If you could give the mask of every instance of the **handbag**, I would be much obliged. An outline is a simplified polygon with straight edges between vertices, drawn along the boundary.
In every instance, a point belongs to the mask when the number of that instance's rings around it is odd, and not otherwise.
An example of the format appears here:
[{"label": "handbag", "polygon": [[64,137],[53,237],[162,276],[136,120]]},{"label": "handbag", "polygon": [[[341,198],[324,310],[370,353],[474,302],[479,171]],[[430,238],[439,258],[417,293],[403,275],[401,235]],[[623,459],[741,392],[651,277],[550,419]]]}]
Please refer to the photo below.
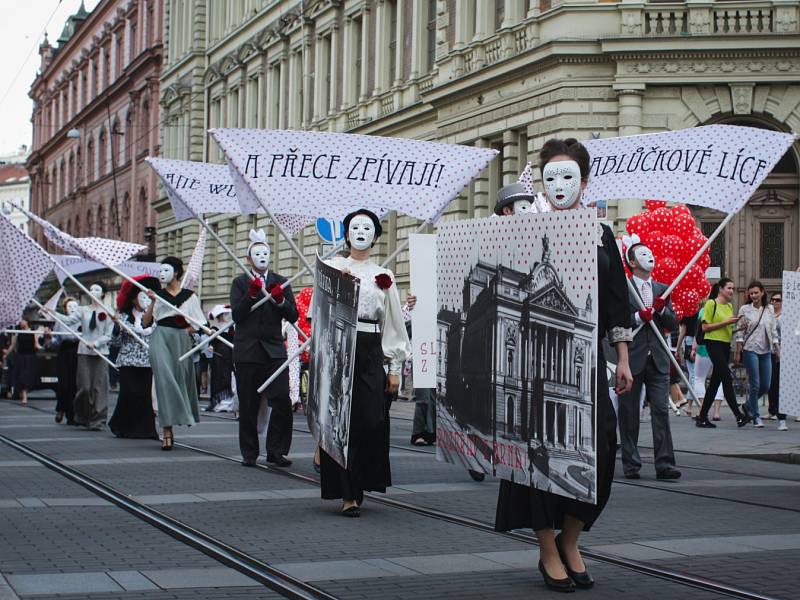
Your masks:
[{"label": "handbag", "polygon": [[[701,318],[698,322],[697,328],[695,334],[695,340],[697,345],[704,345],[705,332],[702,326],[703,322]],[[716,312],[717,304],[715,300],[713,300],[714,306],[712,313],[711,320],[713,320]]]}]

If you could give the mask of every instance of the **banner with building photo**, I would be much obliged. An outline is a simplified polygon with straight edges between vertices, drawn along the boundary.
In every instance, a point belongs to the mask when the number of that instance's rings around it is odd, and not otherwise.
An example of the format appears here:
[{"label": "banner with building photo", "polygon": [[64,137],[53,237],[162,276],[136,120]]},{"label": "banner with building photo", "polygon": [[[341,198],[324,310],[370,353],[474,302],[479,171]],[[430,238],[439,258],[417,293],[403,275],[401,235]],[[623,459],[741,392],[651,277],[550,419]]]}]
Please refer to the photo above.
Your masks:
[{"label": "banner with building photo", "polygon": [[447,462],[585,502],[596,503],[596,457],[594,392],[595,386],[597,299],[596,259],[598,232],[595,209],[585,209],[442,223],[437,232],[438,325],[439,355],[437,414],[437,458]]},{"label": "banner with building photo", "polygon": [[781,327],[780,382],[779,396],[780,400],[780,412],[795,416],[800,415],[800,396],[797,392],[800,387],[800,272],[783,271]]},{"label": "banner with building photo", "polygon": [[310,430],[321,448],[342,467],[347,468],[351,399],[358,317],[359,280],[332,267],[317,258],[316,264],[311,314],[312,320],[311,364],[307,408],[307,419]]}]

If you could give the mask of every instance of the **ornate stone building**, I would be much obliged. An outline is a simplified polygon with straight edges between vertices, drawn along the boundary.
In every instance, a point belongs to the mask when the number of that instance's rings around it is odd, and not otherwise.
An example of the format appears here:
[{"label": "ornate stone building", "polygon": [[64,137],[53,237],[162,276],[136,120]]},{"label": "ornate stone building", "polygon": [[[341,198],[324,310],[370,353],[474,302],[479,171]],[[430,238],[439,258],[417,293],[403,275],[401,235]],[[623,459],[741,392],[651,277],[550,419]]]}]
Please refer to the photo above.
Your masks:
[{"label": "ornate stone building", "polygon": [[[151,252],[155,250],[155,215],[151,205],[158,190],[155,176],[144,162],[146,156],[158,153],[159,117],[159,76],[162,60],[162,0],[102,0],[90,14],[82,6],[69,20],[54,47],[46,39],[40,47],[41,68],[29,92],[34,101],[32,153],[27,163],[31,178],[31,209],[65,231],[77,236],[101,236],[151,244]],[[40,243],[47,243],[40,230],[32,231]]]},{"label": "ornate stone building", "polygon": [[[164,156],[218,162],[222,156],[204,131],[210,127],[298,128],[408,137],[497,148],[501,156],[450,205],[446,219],[489,215],[497,188],[513,180],[550,136],[574,136],[580,139],[654,132],[722,122],[800,131],[800,9],[794,0],[653,2],[578,2],[571,0],[230,0],[168,0],[165,11],[166,59],[161,81]],[[751,278],[761,278],[770,289],[777,286],[782,268],[796,268],[800,254],[799,159],[800,151],[796,145],[714,248],[715,263],[742,286]],[[190,253],[197,233],[197,224],[175,224],[164,198],[159,202],[159,253]],[[221,252],[210,250],[202,295],[211,302],[224,299],[234,268]],[[243,233],[258,219],[214,218],[219,234],[244,252]],[[389,216],[381,252],[389,252],[417,225],[406,217]],[[300,263],[275,237],[277,269],[291,273]],[[609,216],[618,227],[641,207],[637,202],[609,207]],[[701,209],[696,214],[706,230],[723,217]],[[298,240],[311,256],[318,241],[312,230]],[[401,253],[395,268],[402,282],[407,276],[407,255]]]}]

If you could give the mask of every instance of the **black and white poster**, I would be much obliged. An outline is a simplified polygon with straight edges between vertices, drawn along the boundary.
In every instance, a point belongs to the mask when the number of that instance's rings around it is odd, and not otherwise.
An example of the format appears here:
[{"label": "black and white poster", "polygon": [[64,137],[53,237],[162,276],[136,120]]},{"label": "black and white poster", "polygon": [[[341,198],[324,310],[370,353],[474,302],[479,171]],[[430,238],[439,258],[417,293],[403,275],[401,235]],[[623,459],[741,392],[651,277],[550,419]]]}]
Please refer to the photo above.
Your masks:
[{"label": "black and white poster", "polygon": [[317,258],[312,305],[312,334],[310,374],[307,413],[309,428],[322,449],[342,467],[347,467],[351,399],[355,354],[356,332],[360,283],[358,279],[333,268]]},{"label": "black and white poster", "polygon": [[438,284],[437,458],[470,469],[590,503],[596,503],[595,381],[597,310],[597,281],[596,256],[599,231],[594,210],[575,210],[441,223],[437,230]]}]

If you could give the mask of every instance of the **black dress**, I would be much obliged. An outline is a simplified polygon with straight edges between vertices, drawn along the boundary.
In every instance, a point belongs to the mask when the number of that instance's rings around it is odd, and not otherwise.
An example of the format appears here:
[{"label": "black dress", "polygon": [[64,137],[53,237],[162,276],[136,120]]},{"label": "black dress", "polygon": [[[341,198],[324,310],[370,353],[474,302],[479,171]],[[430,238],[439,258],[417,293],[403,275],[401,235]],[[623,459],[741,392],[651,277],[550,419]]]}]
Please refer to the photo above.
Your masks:
[{"label": "black dress", "polygon": [[627,286],[621,260],[613,234],[607,226],[603,225],[602,246],[598,247],[597,256],[599,305],[598,316],[598,347],[595,409],[596,413],[597,465],[597,505],[590,504],[505,480],[501,482],[498,498],[495,529],[501,531],[530,527],[535,531],[546,529],[562,529],[565,515],[571,516],[584,523],[584,530],[588,531],[602,511],[609,498],[614,472],[617,446],[616,431],[616,415],[609,396],[605,362],[601,342],[609,333],[631,328]]},{"label": "black dress", "polygon": [[12,379],[14,392],[18,396],[22,390],[28,391],[32,389],[37,385],[39,381],[37,373],[35,340],[33,334],[17,334],[15,356],[13,364],[13,375]]},{"label": "black dress", "polygon": [[[214,350],[211,362],[210,389],[210,403],[209,407],[213,407],[233,396],[232,386],[233,366],[233,350],[223,343],[213,345]],[[233,343],[234,333],[233,328],[229,328],[228,330],[219,336]]]},{"label": "black dress", "polygon": [[389,457],[389,408],[393,398],[385,394],[386,376],[383,366],[384,357],[381,342],[381,334],[358,332],[356,343],[353,386],[352,391],[347,469],[344,469],[321,449],[320,454],[321,476],[321,498],[326,499],[342,499],[360,504],[363,500],[363,491],[385,492],[387,487],[391,486],[391,475]]},{"label": "black dress", "polygon": [[76,376],[77,372],[77,352],[79,343],[77,339],[71,339],[66,337],[60,341],[57,356],[57,370],[58,382],[56,392],[57,401],[56,412],[64,413],[68,424],[73,423],[74,412],[73,403],[77,390]]}]

